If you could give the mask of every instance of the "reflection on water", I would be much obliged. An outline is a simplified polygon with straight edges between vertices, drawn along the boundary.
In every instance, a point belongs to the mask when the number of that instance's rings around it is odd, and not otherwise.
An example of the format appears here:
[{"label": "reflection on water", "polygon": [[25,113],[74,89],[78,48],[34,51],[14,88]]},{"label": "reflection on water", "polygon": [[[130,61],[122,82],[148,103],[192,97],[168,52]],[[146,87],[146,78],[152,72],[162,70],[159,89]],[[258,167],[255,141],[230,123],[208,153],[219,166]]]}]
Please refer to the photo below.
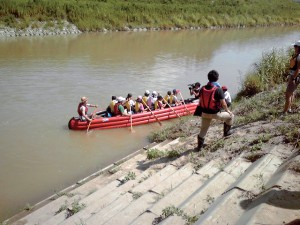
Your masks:
[{"label": "reflection on water", "polygon": [[294,28],[277,27],[276,28],[181,31],[144,32],[138,33],[131,32],[113,33],[94,33],[75,36],[47,37],[24,37],[0,39],[0,74],[1,106],[0,137],[1,147],[0,170],[1,187],[0,192],[0,220],[10,216],[29,203],[31,205],[116,160],[148,144],[147,135],[160,127],[156,124],[135,127],[135,133],[131,133],[127,128],[101,131],[92,131],[91,133],[68,131],[67,122],[75,113],[81,96],[88,96],[91,103],[99,104],[102,109],[106,108],[112,94],[125,96],[129,91],[135,96],[142,94],[147,89],[164,93],[175,88],[181,89],[184,97],[188,97],[188,84],[198,81],[203,84],[207,82],[206,75],[209,70],[216,69],[221,73],[220,83],[227,85],[233,95],[238,91],[240,81],[252,63],[260,57],[263,52],[275,47],[286,47],[299,38],[299,31]]}]

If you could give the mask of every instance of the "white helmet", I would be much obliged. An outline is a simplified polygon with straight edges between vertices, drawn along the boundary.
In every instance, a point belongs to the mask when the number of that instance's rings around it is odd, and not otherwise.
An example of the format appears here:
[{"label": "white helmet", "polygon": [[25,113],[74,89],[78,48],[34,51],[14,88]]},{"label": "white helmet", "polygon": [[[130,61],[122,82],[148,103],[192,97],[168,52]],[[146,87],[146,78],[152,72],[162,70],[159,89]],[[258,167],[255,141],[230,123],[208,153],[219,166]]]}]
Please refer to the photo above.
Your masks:
[{"label": "white helmet", "polygon": [[156,91],[153,91],[152,94],[153,96],[157,96],[158,95]]},{"label": "white helmet", "polygon": [[118,103],[119,102],[122,102],[126,100],[124,97],[121,96],[117,98]]}]

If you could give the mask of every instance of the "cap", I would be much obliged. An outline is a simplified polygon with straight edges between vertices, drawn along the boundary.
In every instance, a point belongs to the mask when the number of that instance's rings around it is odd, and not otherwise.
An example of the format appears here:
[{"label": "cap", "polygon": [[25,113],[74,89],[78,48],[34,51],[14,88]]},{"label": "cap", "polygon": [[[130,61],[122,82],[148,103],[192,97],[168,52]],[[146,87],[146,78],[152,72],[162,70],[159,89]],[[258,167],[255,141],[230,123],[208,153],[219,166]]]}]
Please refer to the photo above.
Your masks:
[{"label": "cap", "polygon": [[142,102],[142,96],[138,96],[136,100],[138,102]]},{"label": "cap", "polygon": [[228,90],[227,86],[223,86],[221,87],[223,91],[227,91]]},{"label": "cap", "polygon": [[87,97],[83,96],[82,98],[81,96],[81,101],[82,103],[87,101],[89,99]]},{"label": "cap", "polygon": [[156,96],[157,96],[157,92],[155,91],[153,91],[152,94]]},{"label": "cap", "polygon": [[300,40],[299,40],[292,45],[294,46],[296,46],[300,47]]},{"label": "cap", "polygon": [[151,93],[149,92],[151,91],[147,90],[146,89],[145,94],[149,94],[148,95]]},{"label": "cap", "polygon": [[124,97],[120,96],[117,98],[118,102],[122,102],[126,100]]},{"label": "cap", "polygon": [[180,92],[181,91],[177,89],[173,89],[173,94],[176,94]]}]

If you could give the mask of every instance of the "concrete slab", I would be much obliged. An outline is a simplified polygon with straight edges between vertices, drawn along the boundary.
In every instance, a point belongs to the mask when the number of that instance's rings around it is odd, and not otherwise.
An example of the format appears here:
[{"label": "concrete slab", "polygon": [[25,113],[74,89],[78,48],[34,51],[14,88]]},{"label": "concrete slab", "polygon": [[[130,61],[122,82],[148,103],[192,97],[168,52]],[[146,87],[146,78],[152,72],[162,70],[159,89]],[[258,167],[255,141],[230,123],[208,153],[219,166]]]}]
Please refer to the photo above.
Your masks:
[{"label": "concrete slab", "polygon": [[185,225],[187,224],[187,220],[186,222],[182,217],[175,215],[173,216],[171,216],[165,219],[161,222],[160,221],[159,225],[171,225],[169,224],[178,225]]},{"label": "concrete slab", "polygon": [[199,225],[224,224],[235,224],[235,223],[240,217],[244,212],[244,209],[239,205],[240,201],[245,201],[248,199],[244,192],[238,189],[234,189],[229,192],[217,198],[204,214],[200,216],[199,220],[195,224]]},{"label": "concrete slab", "polygon": [[110,192],[106,194],[103,196],[99,196],[99,198],[93,198],[93,201],[89,201],[89,204],[87,204],[87,201],[80,201],[85,204],[86,204],[86,207],[82,210],[76,214],[66,220],[63,224],[66,225],[68,224],[71,225],[78,223],[80,221],[86,220],[88,218],[102,210],[110,204],[119,198],[128,191],[132,189],[133,187],[137,185],[141,177],[148,176],[151,171],[150,169],[145,171],[134,179],[135,180],[130,180],[114,189]]},{"label": "concrete slab", "polygon": [[[109,205],[105,207],[97,213],[92,215],[84,221],[84,224],[89,225],[99,225],[103,224],[111,218],[113,217],[124,209],[134,200],[131,193],[127,193],[123,195],[118,199],[119,200],[113,202]],[[81,218],[79,218],[78,217],[77,222],[81,220]],[[73,225],[75,224],[77,223],[73,223]]]},{"label": "concrete slab", "polygon": [[181,209],[190,216],[196,216],[202,213],[207,210],[214,201],[236,180],[233,176],[227,173],[222,171],[217,174],[212,178],[208,180],[205,184],[198,189],[189,197],[182,203],[179,206],[180,210]]},{"label": "concrete slab", "polygon": [[129,224],[132,225],[151,225],[157,216],[154,214],[150,212],[145,212],[139,216],[133,221]]},{"label": "concrete slab", "polygon": [[194,171],[193,164],[189,163],[187,164],[172,174],[168,177],[162,182],[157,185],[153,188],[150,190],[157,193],[158,194],[164,195],[169,192],[173,189],[177,187],[180,183],[184,182],[186,179],[192,175]]},{"label": "concrete slab", "polygon": [[149,190],[164,180],[169,176],[175,172],[177,171],[177,167],[176,167],[172,165],[169,165],[167,166],[155,174],[150,177],[146,180],[131,190],[132,193],[136,192],[143,193],[147,192]]},{"label": "concrete slab", "polygon": [[49,203],[43,207],[35,211],[21,219],[15,223],[13,224],[24,224],[22,225],[29,224],[41,224],[48,220],[55,215],[55,214],[59,209],[62,205],[67,204],[67,205],[70,204],[69,199],[67,196],[63,196],[61,197],[55,201]]},{"label": "concrete slab", "polygon": [[264,189],[267,182],[270,178],[271,176],[277,169],[282,163],[282,160],[275,155],[271,154],[267,154],[253,163],[241,177],[234,183],[228,188],[228,190],[237,187],[246,191],[249,191],[255,194],[258,194]]},{"label": "concrete slab", "polygon": [[162,214],[163,209],[164,209],[169,206],[173,205],[176,207],[195,191],[205,182],[202,177],[197,174],[194,174],[191,176],[184,182],[174,189],[163,198],[161,199],[148,210],[150,211],[158,216]]},{"label": "concrete slab", "polygon": [[157,194],[149,192],[139,198],[135,200],[123,210],[108,221],[103,224],[110,225],[116,225],[116,224],[120,225],[125,224],[129,224],[134,221],[137,217],[146,211],[149,207],[155,203]]}]

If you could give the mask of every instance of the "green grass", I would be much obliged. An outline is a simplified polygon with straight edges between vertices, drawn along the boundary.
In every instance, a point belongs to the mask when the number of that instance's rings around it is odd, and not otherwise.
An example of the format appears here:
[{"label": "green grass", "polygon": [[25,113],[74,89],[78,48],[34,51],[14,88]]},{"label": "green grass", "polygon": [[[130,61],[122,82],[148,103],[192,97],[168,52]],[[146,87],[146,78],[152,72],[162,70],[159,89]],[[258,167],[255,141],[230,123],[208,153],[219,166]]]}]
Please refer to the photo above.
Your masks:
[{"label": "green grass", "polygon": [[109,29],[117,29],[121,30],[125,27],[133,28],[138,27],[144,27],[148,28],[153,27],[167,29],[174,27],[187,28],[192,27],[209,27],[213,26],[224,27],[251,26],[279,25],[284,24],[288,25],[300,23],[300,5],[291,0],[228,0],[216,0],[212,1],[202,0],[139,0],[79,0],[0,0],[1,5],[0,9],[1,23],[12,27],[24,27],[33,21],[37,21],[66,20],[73,23],[84,31],[98,31],[104,28]]}]

